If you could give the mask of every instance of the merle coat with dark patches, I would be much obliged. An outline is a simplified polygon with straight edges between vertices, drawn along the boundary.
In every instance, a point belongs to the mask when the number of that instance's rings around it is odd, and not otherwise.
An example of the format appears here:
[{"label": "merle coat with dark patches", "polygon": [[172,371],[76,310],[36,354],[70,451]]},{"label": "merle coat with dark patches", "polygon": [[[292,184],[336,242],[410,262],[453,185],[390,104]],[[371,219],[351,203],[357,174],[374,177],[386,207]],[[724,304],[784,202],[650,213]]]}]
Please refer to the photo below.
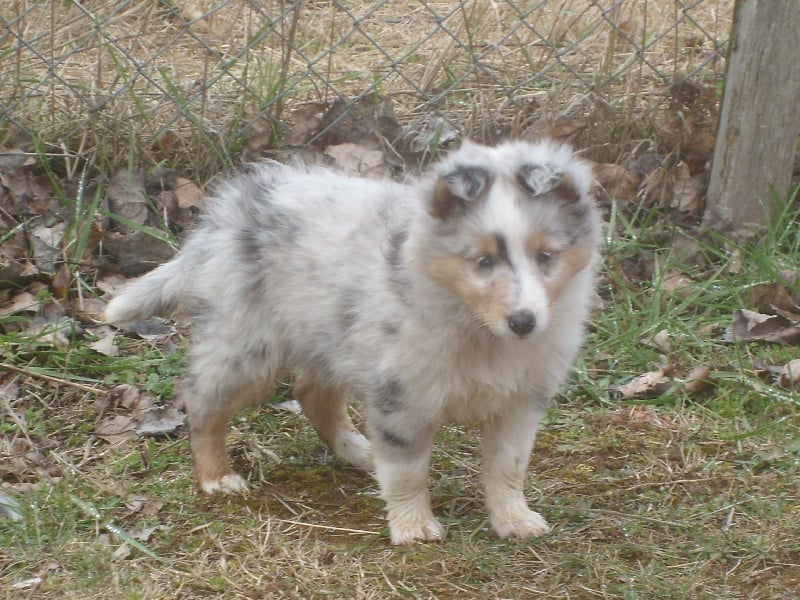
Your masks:
[{"label": "merle coat with dark patches", "polygon": [[[477,421],[482,427],[485,499],[492,527],[499,536],[540,536],[549,529],[541,516],[527,507],[522,489],[539,418],[566,376],[580,345],[593,293],[593,269],[599,237],[599,221],[591,197],[591,171],[566,148],[550,143],[511,142],[492,148],[467,143],[420,177],[401,182],[358,179],[321,166],[287,166],[269,162],[247,170],[218,188],[208,213],[179,256],[133,284],[107,306],[107,320],[119,322],[185,310],[196,317],[186,404],[195,474],[204,491],[236,492],[246,489],[245,480],[232,471],[225,450],[225,425],[239,407],[268,398],[278,377],[291,370],[299,374],[295,390],[303,410],[324,441],[344,460],[374,471],[386,502],[391,541],[398,544],[442,538],[444,530],[431,511],[426,482],[435,428],[448,421]],[[351,398],[363,402],[368,440],[355,428],[345,408]]]}]

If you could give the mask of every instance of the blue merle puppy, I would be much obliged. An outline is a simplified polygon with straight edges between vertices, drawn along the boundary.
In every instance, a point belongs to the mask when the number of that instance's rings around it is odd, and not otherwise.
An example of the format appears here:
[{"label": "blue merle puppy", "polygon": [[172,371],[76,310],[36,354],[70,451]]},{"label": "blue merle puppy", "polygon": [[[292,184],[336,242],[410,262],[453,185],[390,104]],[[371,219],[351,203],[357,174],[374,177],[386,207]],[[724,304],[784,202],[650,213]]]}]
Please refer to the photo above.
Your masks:
[{"label": "blue merle puppy", "polygon": [[[445,422],[477,421],[481,424],[486,509],[496,534],[525,538],[546,534],[547,522],[527,506],[522,484],[540,418],[566,376],[580,346],[593,295],[593,274],[599,238],[599,218],[591,197],[592,171],[568,149],[547,141],[534,144],[515,140],[492,148],[466,142],[423,176],[403,182],[354,178],[324,166],[259,164],[219,186],[206,216],[178,256],[132,284],[107,306],[106,321],[121,323],[183,311],[194,318],[194,333],[186,405],[195,475],[203,491],[232,493],[246,490],[246,481],[231,469],[225,449],[226,425],[237,410],[268,397],[278,377],[293,369],[299,374],[294,391],[303,411],[321,437],[341,459],[374,472],[385,501],[392,544],[442,539],[445,531],[431,510],[426,483],[435,430]],[[364,404],[366,438],[352,423],[345,406],[352,398]]]}]

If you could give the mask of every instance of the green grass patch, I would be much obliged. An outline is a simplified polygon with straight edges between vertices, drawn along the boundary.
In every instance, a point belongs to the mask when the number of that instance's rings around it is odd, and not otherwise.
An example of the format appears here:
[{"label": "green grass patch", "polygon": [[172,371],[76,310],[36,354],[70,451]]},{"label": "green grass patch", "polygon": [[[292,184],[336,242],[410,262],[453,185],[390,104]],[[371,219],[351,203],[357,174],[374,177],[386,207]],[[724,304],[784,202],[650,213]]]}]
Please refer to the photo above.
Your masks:
[{"label": "green grass patch", "polygon": [[[6,597],[68,598],[431,597],[781,598],[800,587],[800,404],[795,391],[781,388],[762,365],[782,365],[797,355],[792,347],[725,341],[734,310],[746,308],[748,288],[786,276],[800,261],[800,246],[792,232],[798,215],[792,201],[769,233],[749,243],[705,242],[706,264],[687,267],[671,254],[669,227],[631,215],[612,214],[599,286],[604,305],[596,312],[576,371],[540,430],[527,482],[528,500],[555,526],[552,534],[538,540],[497,540],[491,535],[482,505],[476,430],[470,426],[444,427],[438,436],[431,477],[432,505],[448,531],[444,543],[391,549],[374,480],[334,459],[301,416],[279,408],[292,389],[285,385],[265,407],[244,412],[233,421],[228,442],[235,465],[254,485],[247,497],[205,497],[192,485],[188,443],[182,430],[113,447],[93,433],[101,417],[130,414],[127,408],[103,404],[103,394],[122,383],[135,386],[161,403],[172,403],[184,362],[183,351],[165,350],[165,342],[121,341],[121,356],[110,358],[91,351],[77,331],[60,349],[27,337],[9,320],[0,341],[3,362],[18,369],[4,374],[5,395],[0,432],[6,457],[0,494],[19,503],[19,520],[0,515],[0,579]],[[655,398],[620,400],[615,387],[669,362],[675,385]],[[696,393],[685,386],[685,375],[697,365],[708,367],[709,387]],[[668,352],[647,342],[663,330],[669,334]],[[186,347],[177,333],[166,346]],[[687,278],[684,286],[673,286],[675,273]]]}]

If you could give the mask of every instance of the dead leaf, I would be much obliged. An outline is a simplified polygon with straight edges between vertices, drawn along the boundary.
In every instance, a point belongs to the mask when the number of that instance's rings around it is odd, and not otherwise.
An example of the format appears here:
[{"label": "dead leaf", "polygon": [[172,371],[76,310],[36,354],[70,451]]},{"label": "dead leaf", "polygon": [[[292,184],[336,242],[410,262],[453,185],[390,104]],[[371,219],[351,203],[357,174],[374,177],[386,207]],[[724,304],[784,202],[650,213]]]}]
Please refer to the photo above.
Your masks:
[{"label": "dead leaf", "polygon": [[631,171],[620,165],[595,163],[594,166],[594,173],[596,181],[603,191],[612,199],[626,203],[635,203],[638,198],[637,194],[639,186],[641,182],[640,178]]},{"label": "dead leaf", "polygon": [[159,193],[173,189],[179,175],[175,170],[169,168],[162,164],[158,164],[146,172],[143,179],[143,183],[145,191],[148,196],[157,196]]},{"label": "dead leaf", "polygon": [[635,377],[629,383],[621,385],[613,386],[612,389],[618,393],[622,400],[655,398],[662,395],[673,386],[673,379],[667,374],[672,371],[670,367],[666,367],[655,371],[649,372]]},{"label": "dead leaf", "polygon": [[791,320],[782,314],[770,315],[759,313],[745,309],[735,311],[731,326],[725,336],[725,340],[740,342],[761,341],[791,345],[800,345],[800,324],[796,321]]},{"label": "dead leaf", "polygon": [[73,332],[78,330],[77,322],[69,318],[65,318],[55,321],[42,317],[37,317],[31,321],[23,331],[24,335],[29,338],[31,342],[37,345],[49,345],[55,348],[65,348],[70,346],[70,336]]},{"label": "dead leaf", "polygon": [[101,411],[109,407],[121,407],[132,411],[133,418],[139,419],[153,408],[155,400],[152,394],[143,392],[136,386],[129,384],[120,384],[111,390],[108,395],[100,399]]},{"label": "dead leaf", "polygon": [[323,116],[319,126],[320,135],[316,145],[323,147],[351,143],[357,144],[367,141],[380,144],[385,140],[397,140],[403,132],[395,117],[392,98],[388,96],[380,96],[376,93],[371,93],[355,101],[340,99],[335,100]]},{"label": "dead leaf", "polygon": [[7,410],[8,415],[22,435],[6,436],[0,436],[0,454],[3,458],[0,462],[0,481],[6,481],[29,482],[45,480],[51,477],[60,477],[62,473],[59,465],[55,464],[43,450],[48,444],[47,440],[37,439],[35,443],[28,438],[28,425],[24,415],[11,412]]},{"label": "dead leaf", "polygon": [[185,420],[185,415],[173,407],[159,407],[151,410],[144,414],[141,419],[136,430],[137,434],[143,436],[157,436],[175,432],[178,428],[182,426]]},{"label": "dead leaf", "polygon": [[84,323],[91,324],[97,324],[101,319],[105,309],[106,303],[99,299],[93,296],[87,296],[83,295],[72,300],[72,306],[75,311],[75,317]]},{"label": "dead leaf", "polygon": [[578,135],[588,127],[587,123],[583,119],[560,114],[555,120],[549,128],[548,137],[560,143],[568,145],[573,145]]},{"label": "dead leaf", "polygon": [[117,415],[99,423],[95,429],[95,435],[106,441],[113,446],[117,447],[125,444],[135,437],[136,433],[136,425],[134,421],[131,417],[123,415]]},{"label": "dead leaf", "polygon": [[698,365],[691,370],[684,380],[684,388],[687,393],[692,394],[698,394],[712,389],[716,386],[710,377],[711,373],[711,368],[707,365]]},{"label": "dead leaf", "polygon": [[153,269],[174,256],[175,250],[171,245],[141,230],[123,232],[114,232],[107,234],[104,244],[104,248],[110,256],[115,257],[119,262],[121,272],[127,276],[136,276]]},{"label": "dead leaf", "polygon": [[686,162],[692,175],[705,172],[710,161],[715,141],[716,127],[718,119],[718,101],[715,87],[688,78],[684,78],[671,85],[672,102],[668,112],[669,120],[659,129],[658,136],[662,147],[678,156]]},{"label": "dead leaf", "polygon": [[697,236],[685,231],[679,231],[673,236],[670,254],[671,262],[681,265],[686,265],[695,270],[710,266],[706,242]]},{"label": "dead leaf", "polygon": [[729,254],[729,258],[727,267],[727,271],[732,274],[739,274],[742,269],[742,259],[741,250],[738,248],[732,248]]},{"label": "dead leaf", "polygon": [[[148,217],[148,210],[146,197],[144,173],[139,171],[132,172],[127,169],[122,169],[113,176],[106,188],[106,192],[110,211],[138,225],[144,225]],[[119,231],[131,231],[130,227],[118,224]]]},{"label": "dead leaf", "polygon": [[34,590],[40,586],[43,582],[43,578],[39,576],[20,580],[10,584],[9,587],[12,590]]},{"label": "dead leaf", "polygon": [[405,143],[412,154],[419,154],[433,151],[456,141],[460,134],[458,130],[446,119],[440,116],[435,115],[430,117],[412,129],[407,130],[404,135],[404,139]]},{"label": "dead leaf", "polygon": [[256,161],[268,155],[270,150],[274,148],[276,135],[274,122],[270,119],[262,116],[252,115],[249,133],[244,143],[242,159],[248,162]]},{"label": "dead leaf", "polygon": [[352,143],[343,143],[336,145],[328,146],[323,153],[332,159],[335,166],[348,174],[372,177],[383,177],[387,171],[387,166],[382,151],[371,146]]},{"label": "dead leaf", "polygon": [[116,330],[108,326],[104,325],[91,331],[99,338],[95,341],[90,343],[89,347],[99,353],[111,357],[119,356],[119,347],[115,344]]},{"label": "dead leaf", "polygon": [[37,161],[33,154],[14,148],[8,148],[0,144],[0,173],[7,173],[30,169],[36,165]]},{"label": "dead leaf", "polygon": [[61,301],[66,300],[71,280],[71,274],[70,270],[66,264],[62,264],[56,272],[51,282],[51,287],[54,297]]},{"label": "dead leaf", "polygon": [[704,338],[717,337],[724,329],[722,325],[717,323],[712,323],[700,327],[695,329],[694,334],[699,338]]},{"label": "dead leaf", "polygon": [[743,294],[743,300],[745,305],[752,308],[761,313],[775,313],[776,309],[796,314],[800,312],[800,308],[793,301],[783,284],[776,281],[770,283],[758,284],[751,287]]},{"label": "dead leaf", "polygon": [[136,528],[130,531],[130,535],[135,539],[141,542],[148,542],[151,538],[153,533],[158,530],[166,529],[166,527],[162,525],[153,526],[141,528]]},{"label": "dead leaf", "polygon": [[778,385],[784,389],[795,390],[800,386],[800,359],[794,359],[785,365],[778,376]]},{"label": "dead leaf", "polygon": [[130,494],[124,498],[124,503],[131,513],[141,513],[152,516],[158,513],[164,507],[164,502],[155,497],[139,494]]},{"label": "dead leaf", "polygon": [[650,178],[651,175],[659,171],[663,163],[663,157],[659,155],[656,147],[656,143],[652,140],[642,140],[634,149],[631,154],[625,165],[636,177],[643,181]]},{"label": "dead leaf", "polygon": [[53,210],[57,205],[56,195],[51,181],[45,176],[35,176],[28,170],[11,170],[7,171],[0,171],[0,184],[8,190],[14,205],[12,214],[41,215]]},{"label": "dead leaf", "polygon": [[283,401],[274,405],[276,409],[280,410],[284,410],[296,414],[302,414],[302,408],[298,401],[293,399]]},{"label": "dead leaf", "polygon": [[667,355],[671,352],[670,334],[666,329],[662,329],[651,338],[645,338],[639,341],[640,343],[656,350],[662,354]]},{"label": "dead leaf", "polygon": [[677,209],[682,213],[698,216],[701,212],[702,206],[701,202],[705,188],[705,175],[692,176],[688,166],[685,162],[680,162],[677,166],[670,174],[667,180],[672,189],[671,194],[672,200],[670,206]]},{"label": "dead leaf", "polygon": [[128,334],[134,334],[143,339],[150,341],[161,341],[172,335],[177,331],[175,327],[170,326],[161,320],[155,318],[149,320],[123,324],[118,327],[118,329]]},{"label": "dead leaf", "polygon": [[56,268],[56,263],[60,256],[62,239],[67,226],[65,222],[59,222],[51,226],[41,224],[28,228],[28,237],[30,245],[30,256],[40,271],[51,274],[55,272]]},{"label": "dead leaf", "polygon": [[153,154],[156,162],[161,162],[172,157],[180,144],[180,136],[172,130],[167,130],[153,141],[150,150]]},{"label": "dead leaf", "polygon": [[121,561],[129,558],[132,553],[130,546],[126,543],[122,543],[112,554],[112,560],[117,561]]},{"label": "dead leaf", "polygon": [[285,146],[304,146],[310,141],[318,130],[326,110],[329,108],[329,103],[323,102],[309,102],[298,107],[291,111],[292,126],[289,131],[284,137],[282,141]]},{"label": "dead leaf", "polygon": [[125,287],[130,283],[129,279],[123,276],[114,274],[99,278],[96,283],[96,287],[107,295],[112,297],[116,295]]},{"label": "dead leaf", "polygon": [[28,291],[24,291],[13,296],[9,302],[0,307],[0,317],[5,317],[18,314],[24,312],[37,312],[40,306],[40,302],[38,298]]},{"label": "dead leaf", "polygon": [[182,177],[177,177],[173,190],[177,200],[179,208],[184,209],[195,208],[202,209],[205,202],[205,195],[199,187],[189,179]]},{"label": "dead leaf", "polygon": [[693,293],[694,282],[692,278],[679,271],[673,269],[668,271],[661,283],[661,290],[673,294],[677,294],[682,297],[686,297],[692,293]]}]

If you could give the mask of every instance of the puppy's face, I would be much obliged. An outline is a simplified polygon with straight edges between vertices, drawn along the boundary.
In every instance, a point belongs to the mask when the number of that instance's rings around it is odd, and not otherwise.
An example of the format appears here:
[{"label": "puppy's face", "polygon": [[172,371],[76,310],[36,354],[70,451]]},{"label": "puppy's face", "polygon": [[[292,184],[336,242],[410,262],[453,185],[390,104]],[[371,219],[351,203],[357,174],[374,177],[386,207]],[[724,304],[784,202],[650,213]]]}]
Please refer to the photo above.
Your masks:
[{"label": "puppy's face", "polygon": [[528,338],[547,329],[551,310],[576,274],[589,268],[595,251],[597,232],[597,219],[588,194],[576,186],[575,175],[557,165],[519,160],[515,163],[496,165],[490,154],[484,161],[476,161],[469,165],[457,165],[444,173],[437,179],[429,212],[438,221],[436,249],[429,257],[426,266],[429,275],[441,285],[459,297],[470,310],[476,322],[501,337]]}]

